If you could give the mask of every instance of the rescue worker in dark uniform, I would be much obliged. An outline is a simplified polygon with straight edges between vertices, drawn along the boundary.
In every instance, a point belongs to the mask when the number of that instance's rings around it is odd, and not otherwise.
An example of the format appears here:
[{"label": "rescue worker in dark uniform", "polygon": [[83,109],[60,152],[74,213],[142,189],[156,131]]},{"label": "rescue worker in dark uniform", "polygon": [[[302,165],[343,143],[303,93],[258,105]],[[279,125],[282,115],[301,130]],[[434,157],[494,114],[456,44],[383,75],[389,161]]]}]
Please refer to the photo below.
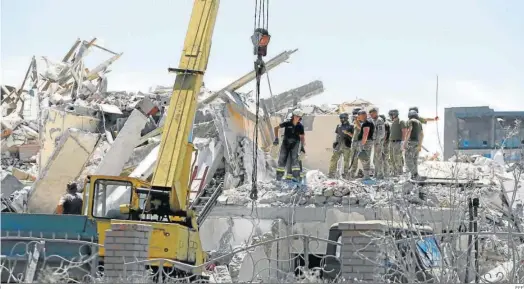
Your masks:
[{"label": "rescue worker in dark uniform", "polygon": [[56,209],[56,214],[66,214],[81,215],[83,206],[82,194],[78,192],[77,184],[74,182],[69,182],[67,185],[67,192],[60,199]]},{"label": "rescue worker in dark uniform", "polygon": [[[298,181],[301,182],[304,178],[305,180],[305,175],[302,164],[302,159],[305,155],[306,153],[304,147],[305,146],[301,146],[301,150],[299,154],[299,159],[300,175]],[[289,180],[293,180],[293,175],[292,171],[291,158],[288,158],[286,167],[287,165],[286,179]],[[292,112],[286,120],[287,121],[291,121],[293,116]],[[302,123],[302,116],[298,122]]]},{"label": "rescue worker in dark uniform", "polygon": [[284,128],[284,137],[280,149],[278,164],[276,175],[276,180],[281,180],[286,171],[286,166],[288,158],[290,158],[292,173],[293,178],[298,181],[300,177],[300,172],[299,155],[301,148],[305,146],[305,134],[303,125],[299,122],[304,113],[299,109],[295,109],[292,114],[293,114],[291,120],[283,122],[274,128],[275,140],[273,144],[278,146],[279,142],[278,133],[279,128]]}]

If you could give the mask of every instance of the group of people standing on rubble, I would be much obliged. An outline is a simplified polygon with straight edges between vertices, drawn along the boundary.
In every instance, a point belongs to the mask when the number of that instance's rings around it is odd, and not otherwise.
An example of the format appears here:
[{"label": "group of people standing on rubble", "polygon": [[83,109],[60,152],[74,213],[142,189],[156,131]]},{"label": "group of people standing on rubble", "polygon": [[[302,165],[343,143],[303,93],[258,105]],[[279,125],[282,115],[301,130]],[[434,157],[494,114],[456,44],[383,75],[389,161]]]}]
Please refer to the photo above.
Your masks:
[{"label": "group of people standing on rubble", "polygon": [[[365,180],[370,179],[371,159],[373,155],[374,171],[374,178],[379,179],[386,177],[394,177],[403,174],[404,163],[412,179],[419,180],[418,169],[418,159],[424,137],[423,126],[427,121],[438,120],[438,118],[419,118],[417,107],[410,107],[407,121],[399,119],[399,109],[393,109],[388,112],[389,118],[379,114],[378,108],[372,108],[368,111],[356,107],[352,112],[351,121],[348,113],[339,114],[340,124],[335,127],[336,138],[333,144],[333,154],[331,158],[329,170],[329,177],[335,177],[338,162],[340,157],[344,157],[343,177],[349,179],[361,177]],[[303,112],[296,108],[286,120],[274,128],[275,138],[274,145],[279,145],[278,130],[284,127],[284,133],[279,155],[276,179],[281,180],[286,173],[288,178],[300,181],[303,176],[301,159],[305,152],[305,133],[302,121]],[[359,160],[362,165],[362,171],[357,170]]]}]

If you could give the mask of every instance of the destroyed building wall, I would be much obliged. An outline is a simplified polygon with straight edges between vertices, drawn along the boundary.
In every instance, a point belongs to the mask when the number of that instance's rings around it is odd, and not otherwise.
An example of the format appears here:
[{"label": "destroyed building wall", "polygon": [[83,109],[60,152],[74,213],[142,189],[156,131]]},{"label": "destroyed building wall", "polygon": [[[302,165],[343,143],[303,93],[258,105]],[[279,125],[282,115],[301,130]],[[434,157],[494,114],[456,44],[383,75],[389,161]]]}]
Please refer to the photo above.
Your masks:
[{"label": "destroyed building wall", "polygon": [[[447,160],[457,153],[472,154],[480,154],[489,158],[493,157],[492,151],[502,147],[509,150],[513,150],[521,148],[524,144],[524,127],[517,128],[515,120],[524,121],[524,111],[496,111],[486,106],[480,106],[478,107],[457,107],[445,108],[444,137],[444,159]],[[512,161],[520,160],[520,154],[514,154],[510,153],[505,156],[505,160]],[[516,134],[510,134],[511,130],[516,130]],[[472,153],[473,149],[477,152]]]},{"label": "destroyed building wall", "polygon": [[[228,103],[225,110],[224,114],[227,119],[229,126],[235,131],[243,131],[244,136],[248,137],[249,139],[254,140],[255,124],[255,120],[250,118],[244,113],[242,112],[245,108],[237,105],[233,103]],[[263,125],[262,120],[263,119],[259,119],[259,123],[258,136],[259,147],[264,150],[268,148],[272,144],[272,140],[270,138],[271,133],[267,127]]]},{"label": "destroyed building wall", "polygon": [[147,117],[138,110],[133,110],[132,114],[128,118],[123,127],[119,132],[111,147],[97,169],[96,174],[101,175],[119,176],[122,171],[125,164],[132,154],[134,149],[139,143],[141,135],[140,133],[147,121]]},{"label": "destroyed building wall", "polygon": [[[257,217],[254,221],[250,216],[251,207],[216,207],[201,227],[200,233],[204,250],[209,251],[219,251],[229,246],[234,247],[250,242],[251,238],[259,236],[269,231],[275,219],[282,219],[285,224],[290,224],[290,234],[304,234],[324,239],[328,237],[329,229],[335,223],[346,221],[391,220],[399,221],[403,218],[402,213],[397,211],[394,207],[385,207],[379,208],[346,206],[342,207],[272,207],[258,206],[257,211]],[[462,212],[451,209],[427,208],[413,209],[414,218],[421,222],[430,222],[436,233],[440,233],[444,228],[448,228],[455,221],[461,219]],[[313,254],[326,254],[326,243],[321,242],[309,248]],[[294,240],[291,253],[300,254],[303,250],[302,240]]]},{"label": "destroyed building wall", "polygon": [[57,142],[65,131],[70,128],[74,128],[89,132],[98,132],[100,123],[100,119],[89,116],[75,114],[50,108],[45,119],[42,135],[42,149],[40,152],[40,166],[41,168],[45,167],[49,158],[53,153],[56,147]]},{"label": "destroyed building wall", "polygon": [[[217,106],[215,110],[215,124],[219,131],[218,135],[224,146],[224,153],[226,169],[226,174],[224,188],[231,188],[242,184],[251,182],[251,178],[253,167],[253,147],[255,127],[255,122],[244,113],[241,112],[248,109],[242,104],[238,105],[227,103],[225,105]],[[262,120],[259,124],[258,136],[259,146],[257,165],[257,173],[258,179],[264,180],[272,178],[272,161],[270,157],[267,157],[263,149],[269,150],[272,143],[268,127],[262,125]]]},{"label": "destroyed building wall", "polygon": [[65,192],[67,183],[75,179],[80,174],[98,142],[100,135],[82,131],[70,127],[62,136],[57,146],[55,151],[50,157],[46,165],[43,169],[39,177],[33,186],[31,195],[28,204],[28,210],[32,213],[37,213],[52,214],[55,210],[59,199]]}]

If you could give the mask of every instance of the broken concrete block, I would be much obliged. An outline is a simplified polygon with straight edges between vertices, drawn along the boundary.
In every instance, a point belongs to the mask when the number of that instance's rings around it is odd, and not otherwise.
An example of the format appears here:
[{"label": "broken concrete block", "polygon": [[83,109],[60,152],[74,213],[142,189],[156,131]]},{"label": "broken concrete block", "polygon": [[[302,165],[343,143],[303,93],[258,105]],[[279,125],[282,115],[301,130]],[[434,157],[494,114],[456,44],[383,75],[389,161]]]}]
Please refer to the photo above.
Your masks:
[{"label": "broken concrete block", "polygon": [[2,143],[2,152],[7,151],[14,153],[18,152],[19,148],[19,146],[24,144],[25,143],[25,139],[21,139],[19,135],[12,134],[6,138]]},{"label": "broken concrete block", "polygon": [[74,128],[89,132],[97,132],[100,123],[100,119],[87,116],[82,116],[67,112],[49,108],[47,117],[44,125],[42,134],[43,138],[42,144],[42,148],[40,152],[41,169],[45,167],[49,158],[53,154],[57,142],[63,133],[69,128]]},{"label": "broken concrete block", "polygon": [[28,121],[37,120],[38,118],[39,105],[39,101],[37,95],[37,91],[33,89],[29,91],[29,94],[24,95],[25,97],[24,98],[23,111],[22,113],[24,120]]},{"label": "broken concrete block", "polygon": [[110,114],[116,114],[121,115],[124,113],[117,107],[119,106],[108,104],[98,104],[98,105],[103,112]]},{"label": "broken concrete block", "polygon": [[320,195],[315,195],[310,199],[312,200],[312,204],[321,205],[323,205],[326,201],[327,197]]},{"label": "broken concrete block", "polygon": [[31,158],[37,155],[40,149],[40,146],[37,144],[24,144],[19,146],[19,159],[22,161],[27,161],[31,160]]},{"label": "broken concrete block", "polygon": [[324,196],[328,197],[332,197],[334,194],[334,188],[330,187],[326,188],[323,192]]},{"label": "broken concrete block", "polygon": [[4,116],[1,120],[1,122],[2,128],[6,129],[7,128],[13,130],[21,123],[23,122],[23,121],[16,112],[14,112],[5,117]]},{"label": "broken concrete block", "polygon": [[331,204],[341,203],[342,199],[342,197],[332,196],[330,197],[328,197],[327,202],[328,204],[333,205]]},{"label": "broken concrete block", "polygon": [[134,149],[139,143],[141,137],[140,133],[147,121],[147,117],[138,110],[134,110],[123,127],[119,132],[111,147],[97,169],[96,174],[100,175],[119,176],[126,162],[132,154]]},{"label": "broken concrete block", "polygon": [[228,269],[227,266],[223,265],[218,265],[220,266],[216,266],[213,271],[213,276],[215,280],[216,283],[225,283],[229,284],[232,283],[232,279]]},{"label": "broken concrete block", "polygon": [[37,139],[39,136],[38,132],[28,126],[24,125],[21,125],[17,128],[20,129],[28,138]]},{"label": "broken concrete block", "polygon": [[51,214],[55,211],[57,203],[61,196],[65,193],[65,189],[68,182],[75,179],[82,171],[86,162],[94,150],[99,139],[99,134],[92,133],[81,131],[77,129],[68,129],[61,138],[54,152],[50,157],[46,165],[32,188],[32,192],[28,204],[29,213],[38,213]]},{"label": "broken concrete block", "polygon": [[18,180],[25,181],[35,181],[37,177],[27,172],[21,170],[17,168],[13,168],[12,171],[12,175],[15,176]]},{"label": "broken concrete block", "polygon": [[140,100],[136,106],[136,109],[140,110],[143,114],[148,115],[155,115],[159,112],[159,108],[158,107],[151,99],[147,98],[142,98],[144,99]]},{"label": "broken concrete block", "polygon": [[63,95],[56,93],[52,94],[50,94],[49,98],[49,102],[56,105],[59,104],[65,104],[70,103],[73,101],[72,97],[68,94]]},{"label": "broken concrete block", "polygon": [[2,197],[7,198],[13,193],[16,191],[21,190],[24,186],[16,177],[4,171],[3,173],[2,171],[1,189],[1,193]]}]

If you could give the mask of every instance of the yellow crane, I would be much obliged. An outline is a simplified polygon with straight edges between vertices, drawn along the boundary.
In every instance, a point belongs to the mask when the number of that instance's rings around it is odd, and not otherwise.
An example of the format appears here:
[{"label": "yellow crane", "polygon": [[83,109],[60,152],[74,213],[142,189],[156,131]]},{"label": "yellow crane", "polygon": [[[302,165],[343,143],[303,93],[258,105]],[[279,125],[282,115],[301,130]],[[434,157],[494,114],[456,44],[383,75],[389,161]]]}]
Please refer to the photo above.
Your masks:
[{"label": "yellow crane", "polygon": [[[195,0],[178,68],[168,70],[177,74],[164,127],[156,166],[150,183],[134,178],[97,175],[88,176],[84,192],[85,207],[88,217],[96,220],[99,242],[103,244],[106,230],[110,229],[111,221],[116,219],[120,222],[145,223],[153,226],[149,255],[150,259],[160,258],[174,260],[196,266],[203,264],[207,258],[202,246],[199,235],[199,226],[195,213],[189,206],[189,184],[192,154],[195,150],[192,141],[192,128],[197,106],[197,97],[201,88],[210,53],[212,36],[219,6],[219,0]],[[255,63],[258,73],[264,73],[262,57],[266,55],[266,47],[269,41],[268,29],[256,29],[252,38],[255,47],[254,54],[259,56]],[[108,201],[108,196],[118,191],[127,196],[123,203],[116,205]],[[99,253],[102,258],[106,254],[102,248]],[[170,266],[167,262],[164,266]]]}]

